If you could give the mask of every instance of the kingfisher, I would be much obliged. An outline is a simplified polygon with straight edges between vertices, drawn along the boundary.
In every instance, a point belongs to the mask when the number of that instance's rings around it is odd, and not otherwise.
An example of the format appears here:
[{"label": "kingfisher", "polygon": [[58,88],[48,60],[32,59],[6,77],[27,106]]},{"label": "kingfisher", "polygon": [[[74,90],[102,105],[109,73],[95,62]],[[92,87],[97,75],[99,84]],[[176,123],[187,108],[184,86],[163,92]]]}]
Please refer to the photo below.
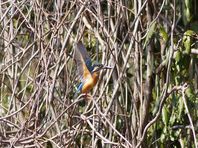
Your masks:
[{"label": "kingfisher", "polygon": [[89,56],[87,51],[85,47],[80,40],[79,42],[75,43],[74,55],[74,59],[76,63],[77,67],[78,74],[80,77],[81,82],[77,89],[77,92],[79,92],[87,94],[97,83],[99,76],[99,74],[100,70],[105,69],[111,69],[111,67],[107,66],[102,65],[104,64],[92,64],[92,62],[90,56]]}]

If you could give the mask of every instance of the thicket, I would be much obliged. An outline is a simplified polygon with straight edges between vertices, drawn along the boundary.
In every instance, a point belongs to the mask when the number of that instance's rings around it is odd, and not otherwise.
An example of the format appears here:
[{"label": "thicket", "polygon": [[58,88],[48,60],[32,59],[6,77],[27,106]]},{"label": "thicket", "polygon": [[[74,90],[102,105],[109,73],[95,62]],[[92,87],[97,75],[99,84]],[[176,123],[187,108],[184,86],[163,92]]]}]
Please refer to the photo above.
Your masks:
[{"label": "thicket", "polygon": [[[194,0],[106,0],[48,0],[0,0],[0,147],[15,147],[19,146],[30,147],[146,147],[198,147],[198,42],[198,2]],[[92,92],[89,100],[85,99],[84,94],[75,95],[79,81],[75,63],[73,58],[74,44],[78,41],[82,41],[86,47],[93,61],[114,67],[112,70],[102,70],[99,81]]]}]

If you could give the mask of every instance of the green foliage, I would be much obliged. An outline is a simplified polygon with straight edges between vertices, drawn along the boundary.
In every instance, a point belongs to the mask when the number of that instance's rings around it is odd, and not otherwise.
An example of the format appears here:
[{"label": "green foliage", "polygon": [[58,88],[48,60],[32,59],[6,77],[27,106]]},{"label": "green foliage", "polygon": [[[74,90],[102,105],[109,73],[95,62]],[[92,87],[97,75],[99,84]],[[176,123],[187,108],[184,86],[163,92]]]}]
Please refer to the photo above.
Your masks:
[{"label": "green foliage", "polygon": [[162,110],[162,120],[165,125],[165,127],[167,127],[169,120],[170,116],[168,108],[164,106]]},{"label": "green foliage", "polygon": [[156,29],[156,22],[154,22],[149,26],[148,31],[146,35],[146,37],[143,47],[144,48],[147,46],[150,41],[150,40],[155,33]]},{"label": "green foliage", "polygon": [[182,2],[182,9],[183,15],[182,16],[184,25],[188,25],[187,24],[191,22],[189,21],[191,21],[193,16],[192,11],[193,6],[192,5],[192,1],[194,0],[185,0],[183,1]]},{"label": "green foliage", "polygon": [[163,26],[159,24],[159,28],[158,26],[159,30],[159,35],[165,43],[166,42],[168,41],[168,36],[167,32],[166,32],[164,27]]},{"label": "green foliage", "polygon": [[184,34],[183,40],[182,41],[185,49],[185,53],[189,55],[191,52],[191,47],[193,42],[192,37],[194,34],[195,36],[195,32],[191,30],[187,30]]}]

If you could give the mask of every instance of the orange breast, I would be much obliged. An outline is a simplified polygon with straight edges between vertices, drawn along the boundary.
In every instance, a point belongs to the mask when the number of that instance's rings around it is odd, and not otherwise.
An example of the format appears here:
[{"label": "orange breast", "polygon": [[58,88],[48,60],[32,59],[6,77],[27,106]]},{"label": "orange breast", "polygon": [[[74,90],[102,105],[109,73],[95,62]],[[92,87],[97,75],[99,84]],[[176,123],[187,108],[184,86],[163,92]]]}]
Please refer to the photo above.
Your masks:
[{"label": "orange breast", "polygon": [[82,88],[82,93],[88,93],[96,84],[98,80],[98,73],[96,72],[91,75],[87,77],[86,78],[85,82]]}]

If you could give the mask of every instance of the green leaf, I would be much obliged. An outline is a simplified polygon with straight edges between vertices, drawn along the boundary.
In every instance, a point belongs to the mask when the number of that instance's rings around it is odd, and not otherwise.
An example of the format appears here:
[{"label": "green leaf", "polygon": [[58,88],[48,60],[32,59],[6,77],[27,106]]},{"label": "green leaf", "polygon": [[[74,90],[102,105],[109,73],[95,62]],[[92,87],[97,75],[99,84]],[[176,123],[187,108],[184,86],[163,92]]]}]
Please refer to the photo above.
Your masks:
[{"label": "green leaf", "polygon": [[192,98],[194,96],[193,91],[190,87],[186,89],[185,93],[188,98]]},{"label": "green leaf", "polygon": [[163,144],[164,142],[166,137],[164,133],[162,135],[161,133],[160,140]]},{"label": "green leaf", "polygon": [[182,54],[180,50],[177,50],[174,56],[175,56],[175,60],[177,64],[181,59],[182,58]]},{"label": "green leaf", "polygon": [[191,30],[187,30],[184,34],[184,35],[188,36],[192,36],[191,37],[196,34],[195,32]]},{"label": "green leaf", "polygon": [[191,52],[192,38],[192,37],[195,33],[195,32],[191,30],[187,30],[184,34],[183,40],[183,44],[185,49],[185,53],[187,53],[189,55]]},{"label": "green leaf", "polygon": [[162,120],[166,127],[167,127],[169,120],[169,113],[167,107],[164,106],[162,110]]},{"label": "green leaf", "polygon": [[153,22],[148,29],[149,31],[147,33],[145,41],[143,48],[147,47],[146,46],[149,42],[154,33],[155,33],[156,29],[156,22]]},{"label": "green leaf", "polygon": [[192,18],[190,11],[191,10],[187,8],[186,11],[186,17],[188,22],[190,22]]},{"label": "green leaf", "polygon": [[160,37],[164,40],[162,41],[166,41],[164,42],[168,41],[168,36],[167,32],[166,32],[164,27],[160,25],[159,29],[159,33]]},{"label": "green leaf", "polygon": [[192,9],[193,9],[192,4],[192,0],[186,0],[182,1],[182,16],[185,27],[189,22],[190,24],[191,19],[192,21],[193,16]]}]

